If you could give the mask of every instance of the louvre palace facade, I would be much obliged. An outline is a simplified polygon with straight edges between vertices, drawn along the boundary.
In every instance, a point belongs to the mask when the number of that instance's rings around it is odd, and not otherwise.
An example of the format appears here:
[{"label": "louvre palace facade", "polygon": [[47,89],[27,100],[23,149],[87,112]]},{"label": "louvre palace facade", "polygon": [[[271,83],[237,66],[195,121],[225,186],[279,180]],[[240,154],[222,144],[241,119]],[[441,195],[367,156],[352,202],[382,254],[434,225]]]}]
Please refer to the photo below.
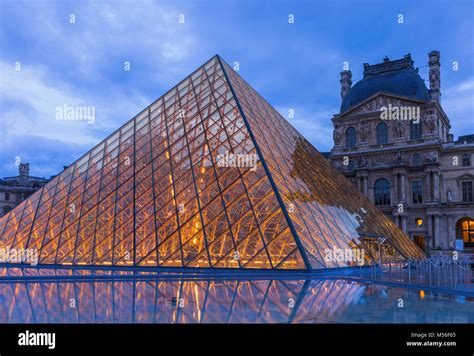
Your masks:
[{"label": "louvre palace facade", "polygon": [[474,135],[464,135],[455,139],[450,132],[451,120],[443,108],[441,99],[440,52],[434,50],[428,54],[429,78],[429,89],[419,74],[409,53],[397,61],[385,58],[383,62],[374,65],[364,64],[363,79],[352,85],[352,73],[348,70],[341,72],[341,111],[332,118],[334,129],[334,145],[329,156],[333,165],[340,171],[366,196],[382,211],[394,221],[419,247],[430,253],[463,248],[468,250],[474,246],[474,207],[473,192],[474,170]]}]

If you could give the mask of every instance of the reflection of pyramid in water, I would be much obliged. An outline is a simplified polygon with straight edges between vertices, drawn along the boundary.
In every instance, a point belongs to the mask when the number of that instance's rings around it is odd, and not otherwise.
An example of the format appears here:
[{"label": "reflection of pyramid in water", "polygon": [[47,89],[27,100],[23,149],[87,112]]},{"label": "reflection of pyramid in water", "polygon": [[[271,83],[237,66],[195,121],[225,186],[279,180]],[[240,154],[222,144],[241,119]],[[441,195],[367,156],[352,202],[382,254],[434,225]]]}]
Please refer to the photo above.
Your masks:
[{"label": "reflection of pyramid in water", "polygon": [[[73,164],[0,220],[3,247],[39,249],[39,264],[76,265],[91,265],[289,269],[313,269],[348,266],[346,262],[325,259],[325,250],[363,248],[360,239],[366,235],[386,236],[404,257],[419,258],[424,255],[390,220],[376,209],[344,178],[284,119],[225,63],[217,55]],[[259,157],[255,166],[252,157]]]},{"label": "reflection of pyramid in water", "polygon": [[[79,281],[63,279],[70,274],[61,269],[54,273],[34,273],[17,270],[11,274],[15,277],[29,276],[29,279],[5,283],[0,283],[0,294],[2,298],[0,305],[0,323],[199,323],[276,323],[299,322],[337,322],[349,309],[353,310],[363,296],[367,286],[349,281],[339,280],[205,280],[166,279],[88,280],[81,269],[77,274],[86,278]],[[71,297],[78,302],[78,308],[70,308]],[[386,287],[372,285],[371,289]],[[385,309],[394,310],[389,303]],[[293,307],[288,307],[293,300]],[[400,289],[394,292],[400,294]]]}]

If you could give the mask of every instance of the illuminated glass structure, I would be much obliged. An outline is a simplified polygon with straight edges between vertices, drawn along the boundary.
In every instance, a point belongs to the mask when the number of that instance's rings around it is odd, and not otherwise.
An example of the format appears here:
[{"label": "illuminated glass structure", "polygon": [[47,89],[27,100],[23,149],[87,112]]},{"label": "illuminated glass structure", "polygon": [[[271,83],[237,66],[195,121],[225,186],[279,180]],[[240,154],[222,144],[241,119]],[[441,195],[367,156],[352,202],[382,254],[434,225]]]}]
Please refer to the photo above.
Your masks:
[{"label": "illuminated glass structure", "polygon": [[300,134],[250,86],[219,57],[215,56],[172,89],[103,141],[0,220],[1,240],[4,248],[38,249],[40,265],[135,266],[191,268],[270,269],[293,269],[306,270],[352,266],[351,262],[328,258],[328,251],[364,249],[364,259],[370,259],[374,250],[365,239],[385,237],[393,249],[406,257],[423,258],[423,252],[361,194]]}]

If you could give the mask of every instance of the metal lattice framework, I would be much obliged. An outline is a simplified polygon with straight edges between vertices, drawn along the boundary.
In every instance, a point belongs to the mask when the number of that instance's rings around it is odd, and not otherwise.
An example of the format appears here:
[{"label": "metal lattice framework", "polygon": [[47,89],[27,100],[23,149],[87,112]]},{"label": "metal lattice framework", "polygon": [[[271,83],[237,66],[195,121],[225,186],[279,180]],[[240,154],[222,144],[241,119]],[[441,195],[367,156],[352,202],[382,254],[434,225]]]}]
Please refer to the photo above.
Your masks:
[{"label": "metal lattice framework", "polygon": [[219,57],[215,56],[172,89],[70,166],[0,220],[3,248],[38,249],[40,265],[142,266],[192,268],[314,269],[350,266],[347,262],[327,259],[324,252],[335,248],[344,249],[364,248],[360,238],[368,233],[384,236],[406,257],[416,259],[424,257],[424,253],[329,164],[325,158],[252,88]]}]

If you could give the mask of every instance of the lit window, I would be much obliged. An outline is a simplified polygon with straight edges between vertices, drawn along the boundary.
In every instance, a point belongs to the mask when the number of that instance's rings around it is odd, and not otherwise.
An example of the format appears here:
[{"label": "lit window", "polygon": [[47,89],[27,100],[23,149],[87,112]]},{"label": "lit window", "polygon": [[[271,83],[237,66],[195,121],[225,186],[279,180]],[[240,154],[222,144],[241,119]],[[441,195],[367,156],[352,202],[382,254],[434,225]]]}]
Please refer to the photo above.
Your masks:
[{"label": "lit window", "polygon": [[468,218],[464,218],[460,220],[459,220],[456,225],[456,238],[458,239],[462,239],[466,244],[470,245],[474,243],[474,219]]}]

